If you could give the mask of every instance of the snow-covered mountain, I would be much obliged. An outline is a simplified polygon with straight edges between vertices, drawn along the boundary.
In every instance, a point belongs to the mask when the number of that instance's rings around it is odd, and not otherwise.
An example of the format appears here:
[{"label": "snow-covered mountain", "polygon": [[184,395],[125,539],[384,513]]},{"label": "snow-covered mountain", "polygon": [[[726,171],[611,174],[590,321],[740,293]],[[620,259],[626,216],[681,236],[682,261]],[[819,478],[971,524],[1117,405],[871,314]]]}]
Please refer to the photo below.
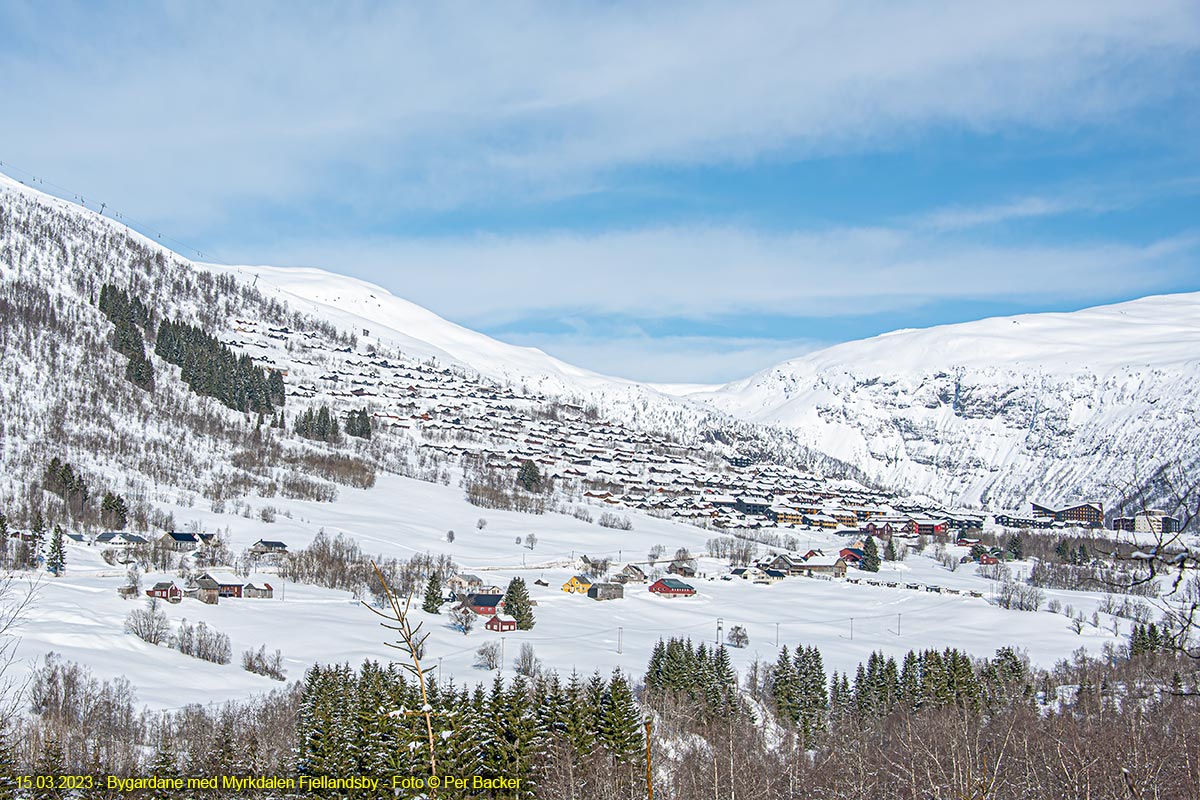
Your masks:
[{"label": "snow-covered mountain", "polygon": [[[219,475],[243,444],[245,419],[166,380],[151,397],[120,378],[124,360],[107,344],[111,326],[95,306],[102,283],[138,291],[157,315],[201,325],[262,364],[291,371],[289,384],[308,386],[289,407],[289,414],[339,394],[329,375],[353,361],[390,354],[435,362],[530,398],[547,397],[597,411],[604,419],[728,453],[734,448],[952,502],[1016,508],[1037,497],[1051,503],[1076,498],[1114,500],[1126,483],[1142,481],[1166,460],[1190,465],[1200,459],[1200,447],[1191,442],[1200,403],[1200,294],[1158,297],[1066,314],[1029,315],[889,334],[817,352],[723,387],[679,387],[631,382],[579,369],[532,348],[511,346],[449,322],[372,284],[319,270],[193,263],[109,219],[0,176],[0,302],[6,302],[0,394],[7,410],[0,428],[0,460],[11,482],[27,480],[54,450],[95,452],[101,469],[140,475],[140,480],[173,486],[172,474]],[[359,455],[390,471],[404,455],[374,442]],[[306,342],[325,342],[319,357],[305,354]],[[238,318],[261,323],[252,338]],[[291,334],[270,334],[268,325],[293,327]],[[379,413],[392,413],[382,398],[373,404]],[[0,500],[21,495],[10,483]]]},{"label": "snow-covered mountain", "polygon": [[1164,464],[1193,464],[1200,455],[1200,443],[1193,434],[1200,419],[1200,292],[1155,297],[1074,312],[1022,315],[892,333],[823,349],[714,390],[687,395],[747,420],[791,428],[805,444],[852,464],[877,481],[957,501],[1017,508],[1036,498],[1050,503],[1081,498],[1114,499],[1128,482],[1142,481]]},{"label": "snow-covered mountain", "polygon": [[[35,484],[51,457],[67,458],[101,484],[124,492],[149,514],[154,498],[183,490],[206,498],[271,494],[313,478],[312,458],[355,457],[366,469],[444,480],[429,454],[435,439],[475,437],[477,451],[504,449],[496,437],[516,445],[501,416],[517,415],[532,426],[537,416],[559,413],[542,400],[551,399],[600,426],[615,425],[702,448],[711,458],[734,452],[771,452],[776,460],[827,469],[848,477],[856,474],[798,445],[792,432],[758,427],[699,403],[667,395],[648,386],[579,369],[534,349],[509,345],[454,324],[369,283],[315,269],[226,266],[191,262],[107,217],[0,176],[0,399],[6,412],[0,420],[0,508],[26,508],[40,493]],[[157,355],[153,329],[163,320],[197,326],[260,367],[286,373],[285,427],[271,429],[264,420],[189,391],[178,367]],[[145,305],[151,318],[145,347],[155,386],[146,392],[126,379],[127,358],[116,351],[113,324],[98,307],[103,286],[117,287]],[[363,410],[390,434],[362,442],[349,438],[332,449],[291,433],[297,415],[327,406],[337,415]]]}]

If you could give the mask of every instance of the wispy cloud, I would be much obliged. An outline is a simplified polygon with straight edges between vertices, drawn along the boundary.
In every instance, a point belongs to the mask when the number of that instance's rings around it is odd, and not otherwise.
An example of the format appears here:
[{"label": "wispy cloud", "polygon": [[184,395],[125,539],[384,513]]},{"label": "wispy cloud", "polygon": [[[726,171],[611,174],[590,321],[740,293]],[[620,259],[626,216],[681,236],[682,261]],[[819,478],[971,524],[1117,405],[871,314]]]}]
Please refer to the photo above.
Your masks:
[{"label": "wispy cloud", "polygon": [[685,319],[700,320],[731,316],[839,317],[895,311],[944,300],[1027,300],[1065,294],[1082,301],[1170,289],[1181,281],[1194,281],[1198,242],[1190,235],[1136,243],[1103,240],[1057,244],[1000,244],[939,237],[903,228],[849,228],[810,232],[775,233],[736,228],[669,227],[596,234],[563,233],[522,236],[487,236],[438,240],[384,239],[285,245],[262,253],[288,265],[313,265],[375,278],[408,298],[473,326],[500,326],[533,318],[611,315],[648,320]]},{"label": "wispy cloud", "polygon": [[6,158],[69,176],[84,189],[106,190],[133,214],[152,198],[160,220],[227,219],[240,202],[294,204],[298,197],[322,197],[324,213],[385,214],[404,207],[469,206],[589,191],[611,170],[642,165],[735,163],[771,158],[894,148],[927,131],[948,126],[981,131],[1113,123],[1127,110],[1179,95],[1189,82],[1174,80],[1200,45],[1200,7],[1189,0],[1014,2],[1002,4],[790,2],[751,3],[420,5],[237,4],[122,8],[7,6],[0,10],[0,110]]},{"label": "wispy cloud", "polygon": [[959,230],[1020,220],[1059,216],[1064,214],[1081,212],[1094,213],[1110,210],[1119,206],[1112,203],[1102,203],[1095,200],[1085,200],[1062,198],[1030,197],[1013,201],[981,207],[956,207],[937,210],[921,218],[920,224],[939,231]]},{"label": "wispy cloud", "polygon": [[571,363],[580,364],[598,372],[647,382],[666,383],[721,384],[815,350],[828,343],[805,339],[783,339],[713,336],[604,336],[569,334],[523,333],[502,333],[498,337],[515,344],[537,347]]}]

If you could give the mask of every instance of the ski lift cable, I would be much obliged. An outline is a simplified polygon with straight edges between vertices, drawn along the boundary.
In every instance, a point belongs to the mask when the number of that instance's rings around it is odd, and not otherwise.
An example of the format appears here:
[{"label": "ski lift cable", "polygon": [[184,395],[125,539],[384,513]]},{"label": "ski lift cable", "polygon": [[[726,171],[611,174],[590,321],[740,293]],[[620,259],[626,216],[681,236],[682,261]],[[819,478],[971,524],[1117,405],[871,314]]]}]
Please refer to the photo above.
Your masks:
[{"label": "ski lift cable", "polygon": [[[122,223],[129,230],[154,238],[157,242],[167,242],[176,246],[168,248],[179,255],[189,258],[203,259],[208,262],[229,266],[229,262],[214,256],[211,251],[203,251],[164,233],[148,224],[120,212],[106,202],[101,202],[99,214],[104,217],[103,211],[107,208],[108,218]],[[49,187],[62,194],[57,198],[65,201],[69,195],[87,209],[85,195],[69,188],[44,179],[34,173],[17,166],[9,161],[0,158],[0,171],[7,174],[25,185],[36,185],[40,187]],[[15,172],[27,176],[28,184],[11,174]]]}]

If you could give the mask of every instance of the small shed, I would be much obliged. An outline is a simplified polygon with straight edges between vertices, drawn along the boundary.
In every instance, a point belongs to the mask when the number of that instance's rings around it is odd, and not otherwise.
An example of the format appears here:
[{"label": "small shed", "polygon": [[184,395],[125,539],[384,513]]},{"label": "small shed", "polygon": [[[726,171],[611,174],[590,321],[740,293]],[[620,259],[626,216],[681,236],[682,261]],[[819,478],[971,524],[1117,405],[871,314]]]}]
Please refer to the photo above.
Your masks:
[{"label": "small shed", "polygon": [[623,599],[624,593],[624,587],[618,583],[598,583],[591,586],[587,592],[588,597],[599,601],[619,599]]},{"label": "small shed", "polygon": [[502,614],[494,614],[485,625],[485,629],[498,632],[507,632],[517,630],[517,620],[510,616]]}]

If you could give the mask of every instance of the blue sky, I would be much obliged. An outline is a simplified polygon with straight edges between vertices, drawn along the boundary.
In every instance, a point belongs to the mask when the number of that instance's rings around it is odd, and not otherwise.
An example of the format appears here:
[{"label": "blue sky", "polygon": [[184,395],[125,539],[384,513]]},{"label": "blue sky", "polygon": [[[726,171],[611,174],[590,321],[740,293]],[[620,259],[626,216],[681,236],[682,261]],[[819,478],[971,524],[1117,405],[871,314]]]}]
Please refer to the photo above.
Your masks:
[{"label": "blue sky", "polygon": [[606,373],[653,381],[714,382],[733,379],[823,345],[893,330],[1027,311],[1068,310],[1157,293],[1200,290],[1200,9],[1194,0],[1052,3],[870,2],[391,4],[94,4],[6,2],[0,10],[0,158],[98,200],[226,262],[318,266],[368,279],[457,322]]}]

